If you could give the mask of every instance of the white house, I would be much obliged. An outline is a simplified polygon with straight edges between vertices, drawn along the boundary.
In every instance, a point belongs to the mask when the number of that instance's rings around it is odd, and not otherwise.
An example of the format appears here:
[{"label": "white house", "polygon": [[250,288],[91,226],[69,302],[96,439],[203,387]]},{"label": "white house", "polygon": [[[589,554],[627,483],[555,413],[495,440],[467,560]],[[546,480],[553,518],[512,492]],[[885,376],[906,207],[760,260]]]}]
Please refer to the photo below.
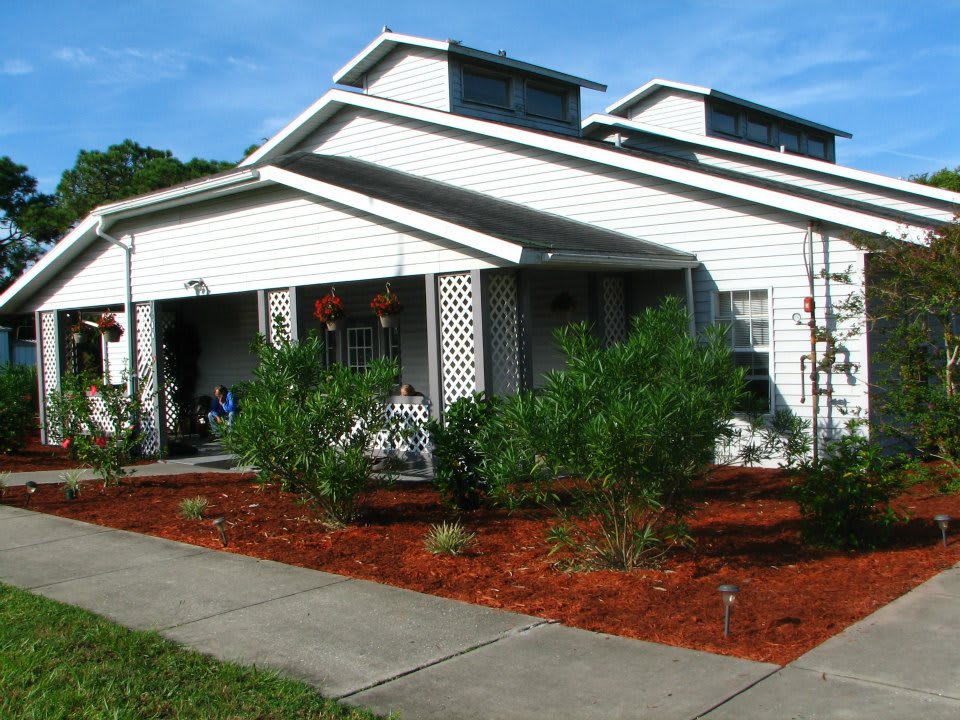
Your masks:
[{"label": "white house", "polygon": [[[551,332],[565,322],[587,320],[608,343],[623,338],[631,315],[670,293],[687,299],[692,332],[716,321],[732,322],[737,362],[748,368],[752,388],[771,411],[784,407],[810,419],[815,399],[818,428],[828,433],[848,415],[870,412],[866,387],[871,373],[867,336],[853,338],[812,387],[806,356],[827,348],[812,346],[804,298],[814,297],[817,323],[833,323],[831,309],[852,290],[827,274],[863,270],[865,256],[846,240],[852,233],[921,235],[960,211],[960,195],[834,164],[836,138],[851,138],[842,131],[703,87],[655,79],[581,123],[580,90],[604,91],[602,84],[458,44],[384,32],[341,69],[333,81],[350,89],[331,89],[234,170],[187,184],[99,207],[0,298],[0,313],[35,312],[42,395],[57,387],[62,373],[91,358],[115,380],[127,364],[161,390],[145,422],[149,449],[158,449],[178,419],[173,399],[178,384],[206,394],[212,385],[249,379],[254,360],[246,349],[257,331],[268,334],[277,315],[295,338],[312,330],[325,333],[330,357],[360,369],[376,355],[399,357],[403,381],[424,392],[423,401],[396,400],[393,409],[422,417],[477,389],[506,394],[537,384],[544,371],[561,366]],[[123,341],[84,350],[71,340],[68,325],[112,309],[128,331]],[[389,281],[405,306],[398,329],[382,329],[369,308],[370,299]],[[329,333],[312,315],[314,301],[334,288],[349,310],[345,328]],[[172,376],[170,356],[197,358],[189,378]]]}]

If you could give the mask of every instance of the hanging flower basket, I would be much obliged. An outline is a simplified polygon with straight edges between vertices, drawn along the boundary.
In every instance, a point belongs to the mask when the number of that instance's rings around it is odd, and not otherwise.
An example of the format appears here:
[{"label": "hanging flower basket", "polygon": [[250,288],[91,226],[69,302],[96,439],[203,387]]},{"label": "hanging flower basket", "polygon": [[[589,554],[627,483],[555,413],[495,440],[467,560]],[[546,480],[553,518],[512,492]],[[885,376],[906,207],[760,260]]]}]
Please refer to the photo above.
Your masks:
[{"label": "hanging flower basket", "polygon": [[397,327],[399,324],[399,313],[403,310],[397,294],[392,292],[389,281],[385,287],[385,292],[375,295],[370,304],[371,308],[377,316],[379,316],[382,327],[387,328]]},{"label": "hanging flower basket", "polygon": [[117,342],[123,334],[124,330],[122,326],[117,322],[114,314],[109,312],[101,315],[98,321],[98,327],[106,342]]},{"label": "hanging flower basket", "polygon": [[335,294],[335,289],[332,287],[330,292],[315,302],[314,317],[326,324],[328,331],[334,331],[338,330],[340,326],[340,322],[345,315],[345,310],[342,299]]}]

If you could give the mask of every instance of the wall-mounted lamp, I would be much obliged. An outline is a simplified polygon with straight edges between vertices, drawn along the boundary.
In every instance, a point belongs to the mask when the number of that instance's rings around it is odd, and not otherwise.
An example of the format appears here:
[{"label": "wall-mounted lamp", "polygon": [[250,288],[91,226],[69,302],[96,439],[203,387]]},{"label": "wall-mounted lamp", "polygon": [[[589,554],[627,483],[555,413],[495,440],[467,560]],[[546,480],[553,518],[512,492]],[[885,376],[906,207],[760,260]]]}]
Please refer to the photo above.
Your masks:
[{"label": "wall-mounted lamp", "polygon": [[209,294],[209,289],[203,279],[198,278],[196,279],[191,279],[184,282],[184,289],[193,289],[196,295],[205,295]]}]

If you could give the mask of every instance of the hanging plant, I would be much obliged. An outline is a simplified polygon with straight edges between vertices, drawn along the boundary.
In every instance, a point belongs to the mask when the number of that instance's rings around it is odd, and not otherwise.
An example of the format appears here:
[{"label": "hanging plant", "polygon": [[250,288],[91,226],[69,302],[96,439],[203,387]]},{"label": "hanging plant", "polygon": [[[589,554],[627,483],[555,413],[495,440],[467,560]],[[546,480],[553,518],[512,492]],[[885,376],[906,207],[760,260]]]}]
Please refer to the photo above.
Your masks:
[{"label": "hanging plant", "polygon": [[370,307],[379,318],[383,327],[396,327],[400,319],[396,317],[402,310],[398,295],[392,291],[390,283],[385,283],[385,292],[375,295],[370,304]]},{"label": "hanging plant", "polygon": [[342,319],[345,315],[345,310],[342,299],[335,294],[335,288],[331,288],[330,292],[315,302],[314,316],[322,322],[326,323],[329,330],[335,330],[338,321]]},{"label": "hanging plant", "polygon": [[99,317],[97,325],[99,330],[104,337],[109,342],[117,342],[124,332],[124,329],[117,321],[114,313],[106,312]]}]

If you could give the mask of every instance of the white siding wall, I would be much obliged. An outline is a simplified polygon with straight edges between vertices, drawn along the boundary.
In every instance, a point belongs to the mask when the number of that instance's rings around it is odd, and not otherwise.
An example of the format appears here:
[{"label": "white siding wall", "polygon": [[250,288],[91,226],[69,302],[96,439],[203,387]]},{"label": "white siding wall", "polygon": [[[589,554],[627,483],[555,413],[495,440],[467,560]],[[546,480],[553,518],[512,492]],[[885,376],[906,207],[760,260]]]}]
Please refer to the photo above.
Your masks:
[{"label": "white siding wall", "polygon": [[[134,302],[194,296],[183,286],[186,279],[203,278],[212,295],[286,286],[488,268],[499,262],[428,235],[286,189],[275,189],[240,195],[132,221],[110,229],[117,237],[133,235],[135,247],[132,274]],[[47,287],[41,307],[65,309],[121,302],[123,295],[122,252],[100,241]]]},{"label": "white siding wall", "polygon": [[625,143],[629,147],[635,147],[689,159],[694,159],[705,164],[728,169],[738,172],[807,189],[824,192],[901,212],[928,215],[948,222],[953,218],[956,208],[935,200],[924,201],[913,195],[857,181],[824,174],[810,170],[785,166],[760,159],[704,148],[694,148],[688,144],[678,143],[668,139],[645,136],[631,139]]},{"label": "white siding wall", "polygon": [[365,92],[368,94],[445,111],[450,110],[449,89],[449,77],[446,53],[434,50],[405,46],[395,50],[367,73]]},{"label": "white siding wall", "polygon": [[[809,350],[806,329],[793,326],[792,313],[801,311],[807,283],[802,254],[807,220],[786,212],[678,184],[510,143],[365,111],[350,111],[342,114],[308,140],[308,146],[324,153],[349,155],[471,189],[695,253],[705,266],[694,273],[698,326],[712,322],[712,298],[714,291],[749,288],[772,288],[774,356],[780,402],[809,417],[809,403],[800,404],[799,357]],[[836,272],[862,263],[862,254],[839,238],[829,240],[829,271]],[[852,409],[865,403],[865,384],[853,377],[835,388],[835,401]],[[863,349],[855,342],[853,362],[864,362]],[[824,267],[821,248],[815,271]],[[817,304],[823,309],[825,298],[820,297]],[[538,339],[537,347],[544,347],[544,338]]]},{"label": "white siding wall", "polygon": [[705,105],[703,96],[678,90],[665,90],[653,93],[627,109],[626,116],[630,119],[701,135],[706,135]]},{"label": "white siding wall", "polygon": [[201,351],[198,361],[197,395],[211,395],[214,385],[223,384],[229,387],[238,382],[252,379],[252,372],[256,364],[256,357],[249,352],[249,347],[258,331],[256,293],[239,293],[230,295],[195,298],[180,306],[181,310],[197,328],[200,335]]}]

